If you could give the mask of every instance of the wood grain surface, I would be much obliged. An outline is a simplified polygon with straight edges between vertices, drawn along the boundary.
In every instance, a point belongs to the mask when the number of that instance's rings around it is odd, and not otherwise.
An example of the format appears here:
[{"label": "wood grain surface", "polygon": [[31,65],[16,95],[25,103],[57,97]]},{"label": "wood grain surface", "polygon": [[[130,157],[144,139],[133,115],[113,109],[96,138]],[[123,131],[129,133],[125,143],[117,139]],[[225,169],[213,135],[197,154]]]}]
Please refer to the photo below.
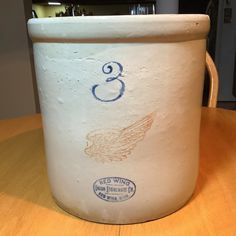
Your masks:
[{"label": "wood grain surface", "polygon": [[96,236],[113,236],[117,235],[126,236],[189,236],[193,235],[200,236],[236,236],[236,112],[220,109],[203,108],[200,143],[200,168],[198,182],[195,193],[189,202],[181,210],[161,219],[141,224],[125,225],[107,225],[88,222],[67,214],[56,205],[51,196],[47,180],[43,139],[40,115],[9,120],[0,121],[0,236],[30,235],[57,236],[63,235]]}]

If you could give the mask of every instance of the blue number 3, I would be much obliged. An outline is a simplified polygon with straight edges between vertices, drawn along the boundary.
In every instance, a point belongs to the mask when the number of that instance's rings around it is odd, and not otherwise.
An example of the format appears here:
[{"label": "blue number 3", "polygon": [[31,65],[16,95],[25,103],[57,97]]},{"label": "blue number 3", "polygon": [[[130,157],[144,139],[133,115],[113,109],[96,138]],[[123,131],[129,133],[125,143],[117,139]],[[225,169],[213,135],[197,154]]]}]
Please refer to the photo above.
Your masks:
[{"label": "blue number 3", "polygon": [[105,83],[109,83],[116,80],[117,81],[119,81],[121,86],[119,92],[118,96],[114,97],[116,98],[108,99],[103,99],[97,96],[96,91],[96,90],[98,86],[102,86],[102,84],[97,84],[92,87],[92,93],[94,97],[98,100],[102,102],[113,102],[117,100],[123,96],[125,89],[125,83],[118,77],[122,77],[123,67],[120,63],[113,61],[112,61],[103,65],[102,69],[103,73],[108,75],[111,74],[112,74],[114,65],[117,66],[118,66],[118,70],[119,70],[117,75],[115,76],[108,77],[105,81],[107,82]]}]

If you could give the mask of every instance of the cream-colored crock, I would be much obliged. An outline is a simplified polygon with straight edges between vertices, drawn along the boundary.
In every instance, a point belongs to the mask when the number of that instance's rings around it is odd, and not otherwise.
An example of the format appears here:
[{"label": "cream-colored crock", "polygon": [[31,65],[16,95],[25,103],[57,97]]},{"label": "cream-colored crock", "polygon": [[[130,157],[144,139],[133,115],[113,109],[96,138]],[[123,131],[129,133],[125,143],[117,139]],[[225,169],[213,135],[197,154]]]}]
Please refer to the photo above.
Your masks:
[{"label": "cream-colored crock", "polygon": [[198,172],[199,138],[199,130],[205,59],[206,36],[209,29],[209,20],[207,15],[154,15],[150,16],[105,16],[31,19],[28,24],[29,32],[34,44],[34,56],[43,120],[48,173],[52,194],[59,205],[68,212],[87,220],[106,223],[122,224],[142,222],[159,218],[174,212],[185,204],[193,193]]}]

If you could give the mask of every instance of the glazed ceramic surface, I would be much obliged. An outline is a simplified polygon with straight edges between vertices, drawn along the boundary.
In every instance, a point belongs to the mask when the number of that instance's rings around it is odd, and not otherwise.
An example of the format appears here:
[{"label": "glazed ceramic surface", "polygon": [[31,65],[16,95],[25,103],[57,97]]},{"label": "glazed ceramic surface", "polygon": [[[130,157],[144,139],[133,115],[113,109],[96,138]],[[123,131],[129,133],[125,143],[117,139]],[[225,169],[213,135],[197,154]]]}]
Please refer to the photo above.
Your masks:
[{"label": "glazed ceramic surface", "polygon": [[35,65],[43,119],[48,174],[52,193],[57,203],[65,210],[84,219],[98,222],[120,224],[142,222],[162,217],[171,213],[183,206],[193,193],[198,172],[199,134],[201,103],[205,62],[206,35],[209,29],[209,18],[204,15],[154,15],[152,16],[111,16],[38,19],[31,19],[28,24],[29,32],[34,44]]}]

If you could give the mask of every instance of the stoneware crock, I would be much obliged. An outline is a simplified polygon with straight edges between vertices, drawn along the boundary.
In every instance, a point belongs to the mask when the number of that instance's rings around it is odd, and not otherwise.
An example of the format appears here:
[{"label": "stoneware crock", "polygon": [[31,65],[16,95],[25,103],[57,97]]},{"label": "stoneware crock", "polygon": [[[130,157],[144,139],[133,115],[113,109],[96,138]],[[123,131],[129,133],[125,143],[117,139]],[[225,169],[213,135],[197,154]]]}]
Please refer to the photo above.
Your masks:
[{"label": "stoneware crock", "polygon": [[30,19],[28,23],[29,33],[34,45],[34,59],[43,120],[48,175],[52,194],[59,206],[72,214],[91,221],[116,224],[124,224],[142,222],[159,218],[167,215],[182,207],[193,194],[198,172],[200,114],[206,51],[206,38],[209,28],[209,20],[207,15],[156,15],[142,16],[102,16]]}]

